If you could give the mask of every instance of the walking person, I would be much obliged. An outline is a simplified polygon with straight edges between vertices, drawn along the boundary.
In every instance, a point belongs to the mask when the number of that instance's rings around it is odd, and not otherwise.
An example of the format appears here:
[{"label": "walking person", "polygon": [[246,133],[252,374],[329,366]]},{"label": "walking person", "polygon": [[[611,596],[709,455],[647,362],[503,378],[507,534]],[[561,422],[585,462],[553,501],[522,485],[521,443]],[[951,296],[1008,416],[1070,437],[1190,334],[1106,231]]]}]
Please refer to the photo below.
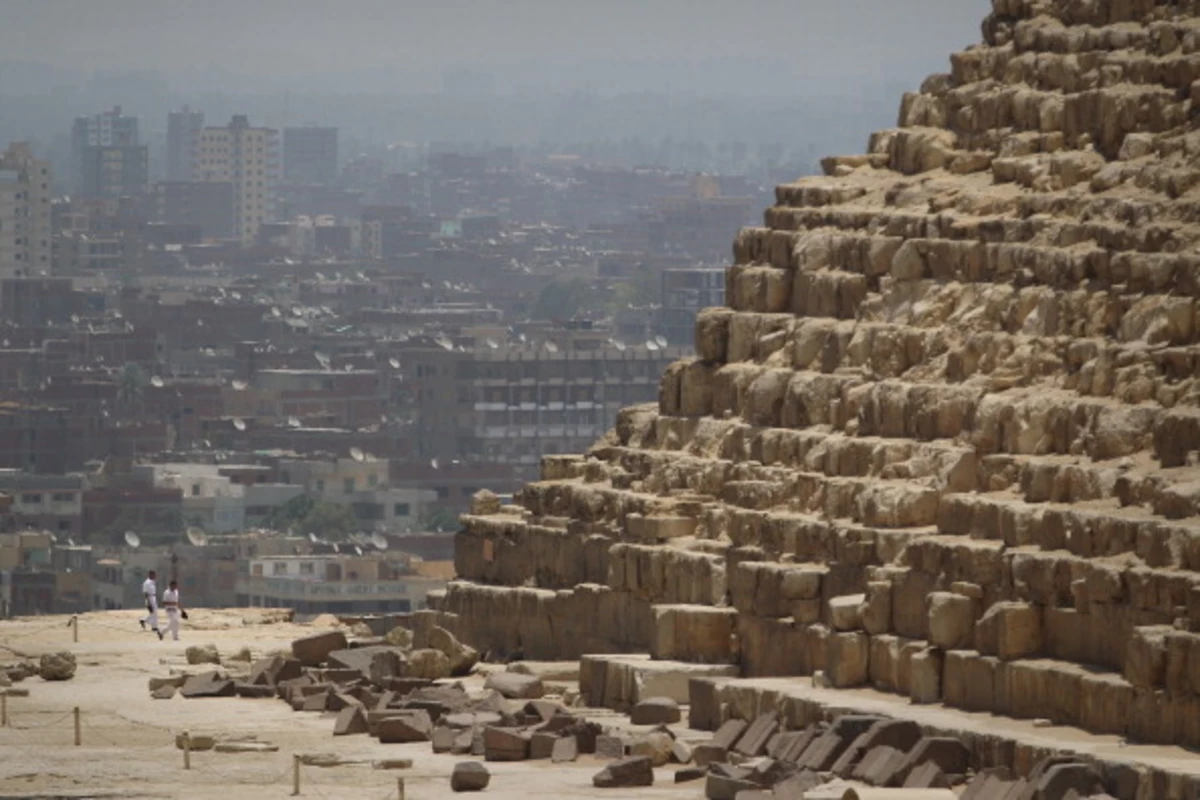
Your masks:
[{"label": "walking person", "polygon": [[163,637],[163,633],[159,628],[157,611],[158,605],[156,579],[156,572],[151,570],[143,584],[142,591],[148,613],[146,617],[138,619],[144,630],[148,622],[151,630],[157,634],[161,641]]},{"label": "walking person", "polygon": [[169,588],[162,594],[162,603],[167,617],[167,629],[174,641],[179,641],[180,618],[186,618],[186,612],[179,601],[178,581],[172,580],[169,584]]}]

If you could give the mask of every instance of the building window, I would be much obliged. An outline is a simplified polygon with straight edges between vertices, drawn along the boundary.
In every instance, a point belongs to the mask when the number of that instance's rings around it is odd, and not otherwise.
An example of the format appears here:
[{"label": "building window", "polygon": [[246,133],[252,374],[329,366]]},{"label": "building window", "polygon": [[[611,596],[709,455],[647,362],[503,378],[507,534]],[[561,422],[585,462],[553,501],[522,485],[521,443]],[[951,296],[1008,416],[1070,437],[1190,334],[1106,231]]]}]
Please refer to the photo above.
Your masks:
[{"label": "building window", "polygon": [[59,520],[57,525],[58,531],[71,531],[71,522],[68,520]]},{"label": "building window", "polygon": [[351,477],[344,479],[343,486],[343,490],[345,494],[350,494],[354,493],[355,489],[355,478]]},{"label": "building window", "polygon": [[192,484],[191,488],[191,492],[192,496],[200,496],[200,484]]},{"label": "building window", "polygon": [[325,484],[324,480],[318,479],[316,482],[316,488],[318,493],[323,493],[325,490]]},{"label": "building window", "polygon": [[447,499],[449,496],[449,487],[444,486],[440,486],[435,488],[438,499]]},{"label": "building window", "polygon": [[53,502],[58,503],[67,503],[72,502],[74,496],[70,493],[53,493],[52,498]]},{"label": "building window", "polygon": [[260,562],[252,565],[251,572],[253,576],[261,577],[263,574],[263,566]]},{"label": "building window", "polygon": [[279,562],[274,562],[272,566],[272,575],[287,575],[287,563],[281,561]]},{"label": "building window", "polygon": [[377,486],[378,482],[378,477],[375,473],[371,473],[368,477],[369,486],[373,487]]},{"label": "building window", "polygon": [[311,562],[300,562],[300,575],[314,575],[314,564]]},{"label": "building window", "polygon": [[410,503],[395,503],[393,509],[393,515],[397,517],[406,517],[410,516]]},{"label": "building window", "polygon": [[29,505],[40,505],[42,502],[42,495],[39,493],[30,493],[28,494],[23,494],[21,498],[22,504]]}]

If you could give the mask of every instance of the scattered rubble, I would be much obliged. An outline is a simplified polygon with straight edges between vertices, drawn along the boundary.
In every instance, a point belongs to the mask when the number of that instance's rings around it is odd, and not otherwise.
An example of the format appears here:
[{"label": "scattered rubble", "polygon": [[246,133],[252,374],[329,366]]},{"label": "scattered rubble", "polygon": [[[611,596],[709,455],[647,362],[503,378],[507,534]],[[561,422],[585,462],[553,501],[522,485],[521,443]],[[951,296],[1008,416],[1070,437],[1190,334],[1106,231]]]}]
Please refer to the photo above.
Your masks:
[{"label": "scattered rubble", "polygon": [[48,681],[59,681],[68,680],[74,677],[76,670],[76,658],[71,652],[46,653],[41,656],[37,672],[42,679]]},{"label": "scattered rubble", "polygon": [[219,665],[221,661],[218,649],[214,644],[190,646],[186,648],[185,654],[188,665],[213,664]]},{"label": "scattered rubble", "polygon": [[481,791],[487,788],[490,781],[490,775],[487,769],[482,763],[475,761],[458,762],[454,767],[451,775],[450,784],[452,791],[459,792]]}]

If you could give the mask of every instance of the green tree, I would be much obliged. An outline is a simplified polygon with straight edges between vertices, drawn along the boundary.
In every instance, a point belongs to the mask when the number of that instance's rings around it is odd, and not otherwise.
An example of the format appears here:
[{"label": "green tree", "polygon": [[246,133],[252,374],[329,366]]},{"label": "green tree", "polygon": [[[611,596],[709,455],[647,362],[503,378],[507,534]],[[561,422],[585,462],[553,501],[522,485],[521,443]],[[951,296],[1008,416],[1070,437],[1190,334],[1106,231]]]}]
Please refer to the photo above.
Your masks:
[{"label": "green tree", "polygon": [[127,407],[141,406],[145,386],[149,383],[145,371],[137,363],[130,362],[125,364],[118,377],[117,384],[117,401]]},{"label": "green tree", "polygon": [[324,539],[343,539],[355,530],[357,523],[355,516],[349,506],[326,502],[318,501],[298,524],[298,531],[305,534],[312,533]]},{"label": "green tree", "polygon": [[435,507],[426,510],[419,518],[419,526],[422,531],[440,531],[444,532],[455,531],[460,527],[458,512],[442,507]]}]

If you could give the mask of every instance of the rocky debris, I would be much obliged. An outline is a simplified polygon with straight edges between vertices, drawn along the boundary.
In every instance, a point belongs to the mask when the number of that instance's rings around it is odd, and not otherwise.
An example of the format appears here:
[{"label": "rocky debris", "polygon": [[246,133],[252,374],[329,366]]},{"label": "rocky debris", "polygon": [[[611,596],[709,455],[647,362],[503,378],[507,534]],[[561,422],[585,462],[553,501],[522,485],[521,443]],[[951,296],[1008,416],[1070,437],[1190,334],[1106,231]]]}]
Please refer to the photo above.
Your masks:
[{"label": "rocky debris", "polygon": [[488,726],[483,729],[483,741],[485,758],[489,761],[519,761],[529,758],[531,735],[519,729]]},{"label": "rocky debris", "polygon": [[349,705],[339,711],[334,726],[333,735],[337,736],[367,733],[369,729],[365,710],[360,706]]},{"label": "rocky debris", "polygon": [[449,677],[451,673],[451,663],[446,654],[439,650],[431,649],[412,650],[404,670],[405,677],[419,678],[431,680],[437,680]]},{"label": "rocky debris", "polygon": [[611,763],[593,777],[593,785],[598,788],[627,788],[653,785],[654,779],[653,767],[650,759],[644,756],[630,756]]},{"label": "rocky debris", "polygon": [[412,631],[403,627],[397,626],[388,631],[384,637],[387,644],[391,646],[399,647],[406,650],[412,649],[414,639]]},{"label": "rocky debris", "polygon": [[650,759],[654,767],[660,767],[666,765],[671,759],[675,740],[668,732],[654,731],[643,735],[634,740],[628,749],[629,755],[634,756],[644,756]]},{"label": "rocky debris", "polygon": [[300,677],[302,673],[302,667],[298,659],[290,658],[277,654],[252,663],[248,682],[252,684],[274,686],[279,683]]},{"label": "rocky debris", "polygon": [[318,666],[326,661],[331,652],[347,649],[348,643],[345,634],[339,630],[330,630],[304,637],[293,641],[292,646],[293,655],[302,666]]},{"label": "rocky debris", "polygon": [[454,767],[451,775],[450,784],[452,791],[457,792],[480,791],[487,788],[490,781],[490,775],[485,765],[476,761],[458,762]]},{"label": "rocky debris", "polygon": [[678,702],[671,698],[654,697],[643,700],[634,706],[631,712],[631,723],[638,725],[649,725],[678,723],[681,719],[681,714]]},{"label": "rocky debris", "polygon": [[196,645],[187,647],[185,651],[186,660],[189,665],[214,664],[219,665],[221,661],[218,649],[215,644],[207,644],[205,645]]},{"label": "rocky debris", "polygon": [[508,672],[490,674],[485,683],[485,688],[490,689],[509,699],[535,699],[543,697],[545,693],[545,689],[541,679],[535,676]]},{"label": "rocky debris", "polygon": [[399,713],[380,720],[377,727],[376,734],[381,743],[402,743],[428,741],[432,738],[433,724],[428,713],[423,710],[412,710]]},{"label": "rocky debris", "polygon": [[438,626],[433,626],[427,634],[427,643],[429,648],[440,651],[449,659],[449,675],[454,676],[461,676],[469,674],[479,660],[479,654],[477,650],[462,643],[448,631]]},{"label": "rocky debris", "polygon": [[231,697],[236,695],[235,682],[217,672],[209,672],[201,674],[189,676],[179,690],[181,696],[189,699],[213,697]]},{"label": "rocky debris", "polygon": [[275,691],[273,687],[265,685],[258,685],[246,682],[239,681],[235,681],[235,693],[238,697],[253,698],[270,698],[275,696]]},{"label": "rocky debris", "polygon": [[579,754],[577,739],[573,736],[562,737],[556,738],[553,744],[550,757],[552,763],[563,763],[574,762],[577,758]]},{"label": "rocky debris", "polygon": [[70,652],[63,651],[61,652],[43,654],[40,659],[38,674],[45,681],[61,681],[68,680],[74,677],[76,670],[76,657]]},{"label": "rocky debris", "polygon": [[177,692],[177,688],[173,685],[168,684],[160,686],[152,691],[151,692],[152,699],[161,700],[168,700],[173,698]]}]

